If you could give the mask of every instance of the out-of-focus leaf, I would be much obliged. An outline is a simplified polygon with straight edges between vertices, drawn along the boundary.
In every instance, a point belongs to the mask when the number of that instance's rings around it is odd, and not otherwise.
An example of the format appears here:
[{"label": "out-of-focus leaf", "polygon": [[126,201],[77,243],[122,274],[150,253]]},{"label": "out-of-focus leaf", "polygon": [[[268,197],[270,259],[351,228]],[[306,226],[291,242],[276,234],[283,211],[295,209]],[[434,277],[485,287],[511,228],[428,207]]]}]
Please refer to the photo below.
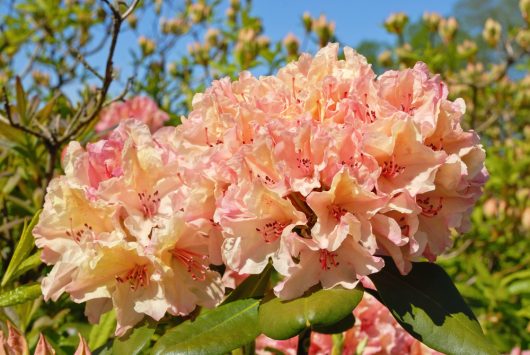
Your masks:
[{"label": "out-of-focus leaf", "polygon": [[259,301],[254,299],[244,299],[228,303],[199,316],[194,321],[188,320],[166,332],[157,342],[152,352],[153,355],[172,354],[223,354],[242,346],[254,340],[260,333],[258,322],[258,309]]},{"label": "out-of-focus leaf", "polygon": [[10,125],[7,119],[2,116],[0,116],[0,137],[4,137],[9,143],[14,144],[23,144],[24,142],[24,136],[21,132],[14,128]]},{"label": "out-of-focus leaf", "polygon": [[380,272],[370,275],[384,303],[390,310],[398,322],[413,336],[433,349],[449,354],[467,354],[471,355],[480,354],[493,354],[497,353],[484,335],[476,318],[463,299],[449,277],[441,267],[435,264],[426,262],[414,263],[411,272],[407,275],[402,276],[390,258],[385,258],[386,265]]},{"label": "out-of-focus leaf", "polygon": [[32,233],[34,227],[38,221],[39,217],[41,211],[39,210],[33,217],[28,226],[25,222],[21,237],[16,247],[10,262],[4,275],[2,279],[1,286],[5,286],[12,278],[17,269],[22,262],[30,253],[34,246],[34,239]]},{"label": "out-of-focus leaf", "polygon": [[513,295],[524,294],[530,294],[530,280],[517,280],[519,281],[515,281],[509,285],[507,289],[509,293]]},{"label": "out-of-focus leaf", "polygon": [[350,290],[340,288],[317,291],[294,300],[284,301],[276,298],[263,302],[259,309],[259,321],[262,332],[269,337],[280,340],[287,339],[292,337],[298,334],[308,327],[315,329],[331,327],[348,317],[361,300],[363,295],[363,289],[360,287]]},{"label": "out-of-focus leaf", "polygon": [[11,306],[35,299],[42,295],[41,290],[40,284],[32,284],[28,285],[24,285],[11,290],[6,291],[0,294],[0,307],[4,307]]},{"label": "out-of-focus leaf", "polygon": [[25,91],[24,91],[20,77],[16,76],[16,91],[17,107],[17,111],[22,122],[26,122],[27,103],[27,99]]},{"label": "out-of-focus leaf", "polygon": [[112,335],[116,327],[116,317],[114,311],[110,311],[102,315],[100,319],[98,324],[93,325],[90,331],[88,342],[90,349],[96,349],[104,345]]}]

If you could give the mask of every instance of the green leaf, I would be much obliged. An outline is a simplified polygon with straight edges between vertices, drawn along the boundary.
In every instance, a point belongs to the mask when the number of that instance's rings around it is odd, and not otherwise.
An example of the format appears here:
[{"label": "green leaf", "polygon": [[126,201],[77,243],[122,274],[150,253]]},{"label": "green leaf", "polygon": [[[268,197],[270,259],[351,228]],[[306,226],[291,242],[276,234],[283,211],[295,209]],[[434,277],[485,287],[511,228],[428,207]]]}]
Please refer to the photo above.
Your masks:
[{"label": "green leaf", "polygon": [[449,277],[441,267],[435,264],[425,262],[413,263],[412,271],[407,275],[401,275],[390,258],[385,258],[386,266],[379,272],[370,276],[376,287],[383,302],[390,310],[398,322],[413,336],[431,348],[449,354],[456,354],[461,355],[496,354],[495,350],[484,335],[476,318],[461,296]]},{"label": "green leaf", "polygon": [[156,325],[152,324],[148,321],[144,321],[142,325],[134,328],[126,335],[120,338],[116,338],[113,343],[112,350],[112,354],[120,354],[133,355],[140,354],[142,350],[150,345],[150,341],[156,329]]},{"label": "green leaf", "polygon": [[33,269],[41,265],[42,263],[41,258],[42,250],[38,250],[38,251],[22,261],[14,273],[13,272],[12,278],[15,279],[28,271]]},{"label": "green leaf", "polygon": [[88,344],[90,349],[96,349],[106,344],[107,340],[112,336],[116,327],[116,316],[114,311],[110,311],[102,315],[100,319],[98,324],[93,325],[90,331],[88,339]]},{"label": "green leaf", "polygon": [[219,307],[199,316],[194,320],[188,320],[166,332],[156,343],[152,353],[156,355],[169,354],[222,354],[244,345],[255,339],[260,333],[258,325],[258,310],[259,300],[250,299],[237,300]]},{"label": "green leaf", "polygon": [[517,280],[519,281],[515,281],[509,285],[507,289],[509,294],[513,295],[524,294],[530,294],[530,280]]},{"label": "green leaf", "polygon": [[42,295],[41,290],[40,284],[32,284],[28,285],[24,285],[11,290],[6,291],[0,294],[0,307],[6,307],[11,306],[35,299]]},{"label": "green leaf", "polygon": [[353,310],[362,299],[363,291],[360,286],[351,290],[339,288],[326,290],[320,290],[291,301],[283,301],[278,298],[274,298],[263,303],[259,309],[259,322],[262,332],[269,337],[279,340],[288,339],[298,334],[308,327],[315,329],[331,326],[345,319]]},{"label": "green leaf", "polygon": [[34,246],[34,239],[32,233],[32,231],[38,220],[41,211],[39,210],[33,217],[28,226],[25,222],[21,237],[16,247],[10,262],[4,275],[2,279],[1,286],[3,287],[11,280],[13,275],[19,266],[22,262],[30,253]]},{"label": "green leaf", "polygon": [[346,331],[354,326],[355,322],[355,318],[353,313],[349,313],[345,318],[332,325],[323,325],[325,326],[316,325],[312,326],[312,330],[313,330],[319,333],[326,334],[338,334]]},{"label": "green leaf", "polygon": [[222,303],[225,304],[232,302],[239,299],[252,298],[262,298],[266,291],[269,281],[273,269],[270,263],[263,271],[261,274],[256,275],[252,275],[246,278],[235,290],[231,292],[228,296]]},{"label": "green leaf", "polygon": [[27,101],[26,94],[24,91],[21,81],[20,77],[16,76],[16,92],[17,106],[17,110],[22,122],[26,122]]},{"label": "green leaf", "polygon": [[15,143],[20,145],[24,144],[24,135],[18,130],[12,127],[9,123],[7,119],[0,115],[0,137],[3,137],[8,140],[8,143],[13,144]]}]

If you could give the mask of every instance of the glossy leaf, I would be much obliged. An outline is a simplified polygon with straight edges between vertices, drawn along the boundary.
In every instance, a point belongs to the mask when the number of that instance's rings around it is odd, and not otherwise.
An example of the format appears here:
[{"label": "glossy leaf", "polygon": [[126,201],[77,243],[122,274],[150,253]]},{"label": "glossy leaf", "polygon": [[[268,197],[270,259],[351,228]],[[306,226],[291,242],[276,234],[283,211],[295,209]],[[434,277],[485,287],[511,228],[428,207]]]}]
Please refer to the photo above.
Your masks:
[{"label": "glossy leaf", "polygon": [[168,354],[223,354],[253,341],[260,333],[258,322],[258,310],[259,300],[251,299],[233,301],[200,315],[194,320],[188,320],[166,332],[158,341],[153,350],[153,354],[157,355]]},{"label": "glossy leaf", "polygon": [[2,279],[1,286],[5,286],[12,278],[13,275],[19,266],[23,261],[30,253],[34,246],[34,239],[32,233],[34,227],[38,221],[40,213],[39,210],[33,217],[28,226],[25,222],[21,237],[16,247],[10,262],[4,275]]},{"label": "glossy leaf", "polygon": [[33,300],[41,296],[41,289],[40,284],[31,284],[18,287],[14,289],[6,291],[0,294],[0,307],[5,307],[23,303],[27,301]]},{"label": "glossy leaf", "polygon": [[271,338],[280,340],[290,338],[298,334],[308,327],[316,329],[328,327],[332,326],[345,319],[353,310],[362,299],[363,291],[361,287],[350,290],[340,288],[325,290],[320,290],[296,299],[288,301],[283,301],[278,298],[273,298],[265,302],[260,306],[259,313],[259,322],[263,333]]},{"label": "glossy leaf", "polygon": [[120,354],[133,355],[140,354],[142,350],[146,348],[150,345],[150,341],[156,329],[156,326],[145,320],[141,325],[134,328],[127,334],[120,338],[116,338],[113,343],[112,350],[112,354]]},{"label": "glossy leaf", "polygon": [[343,319],[331,325],[326,325],[322,326],[316,325],[312,326],[312,330],[313,330],[319,333],[328,334],[336,334],[344,332],[348,330],[354,326],[355,322],[355,318],[352,312]]},{"label": "glossy leaf", "polygon": [[449,277],[441,267],[435,264],[426,262],[414,263],[412,270],[408,275],[401,275],[391,260],[386,258],[386,266],[379,272],[370,276],[376,287],[383,302],[390,310],[398,322],[413,336],[433,349],[449,354],[497,354],[494,349],[482,332],[479,324],[472,312],[463,299]]},{"label": "glossy leaf", "polygon": [[233,291],[229,295],[222,303],[225,304],[232,302],[239,299],[252,298],[261,298],[265,294],[269,281],[270,277],[272,273],[272,265],[269,264],[263,271],[261,274],[256,275],[252,275],[248,277]]}]

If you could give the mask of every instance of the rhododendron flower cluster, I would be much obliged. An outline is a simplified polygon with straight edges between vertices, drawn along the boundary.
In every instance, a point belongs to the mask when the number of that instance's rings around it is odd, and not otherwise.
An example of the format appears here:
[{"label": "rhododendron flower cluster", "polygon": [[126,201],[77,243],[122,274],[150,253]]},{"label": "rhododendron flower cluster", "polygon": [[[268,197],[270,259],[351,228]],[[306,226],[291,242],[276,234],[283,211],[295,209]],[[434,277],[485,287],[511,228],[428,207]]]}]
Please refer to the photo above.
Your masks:
[{"label": "rhododendron flower cluster", "polygon": [[410,271],[412,261],[425,257],[432,261],[451,245],[451,230],[466,230],[467,216],[478,198],[487,175],[484,165],[484,152],[475,133],[463,131],[459,123],[465,109],[463,100],[448,101],[446,85],[420,62],[412,69],[387,72],[377,78],[364,57],[345,47],[343,60],[338,60],[338,45],[327,45],[313,58],[307,55],[281,69],[277,75],[257,78],[246,72],[233,82],[227,78],[214,82],[205,93],[194,96],[192,113],[177,127],[164,127],[151,134],[147,124],[132,120],[122,122],[107,138],[83,148],[75,141],[67,147],[63,159],[65,174],[51,181],[44,208],[34,233],[44,261],[55,266],[42,283],[45,298],[55,300],[66,291],[75,302],[87,302],[86,313],[93,322],[112,306],[117,312],[119,336],[147,315],[159,321],[165,314],[188,315],[197,305],[211,307],[221,301],[224,291],[221,275],[211,270],[209,264],[224,264],[233,275],[258,274],[270,263],[283,278],[273,291],[284,300],[297,297],[319,282],[323,288],[355,287],[361,277],[377,272],[384,266],[383,255],[391,256],[402,273]]},{"label": "rhododendron flower cluster", "polygon": [[219,188],[214,219],[221,229],[223,262],[231,269],[244,274],[259,274],[271,258],[276,270],[286,278],[275,287],[276,294],[287,299],[299,296],[318,282],[325,288],[339,286],[353,289],[361,276],[376,272],[383,267],[382,254],[391,256],[402,273],[408,273],[412,261],[424,257],[433,260],[451,245],[451,228],[463,232],[467,226],[467,216],[479,196],[487,175],[484,165],[484,152],[475,133],[463,131],[460,121],[465,109],[464,100],[449,101],[446,86],[437,75],[431,75],[425,64],[419,63],[412,69],[387,72],[377,78],[365,59],[350,48],[344,48],[344,60],[338,60],[338,45],[331,44],[319,51],[314,58],[307,55],[281,69],[277,75],[257,78],[243,72],[235,82],[225,79],[216,82],[203,94],[195,95],[191,114],[178,129],[178,144]]},{"label": "rhododendron flower cluster", "polygon": [[[341,346],[342,354],[347,355],[361,354],[366,355],[387,354],[439,355],[440,353],[427,347],[413,337],[397,323],[387,308],[373,297],[365,293],[362,300],[354,311],[355,323],[353,327],[347,331],[342,333]],[[256,340],[256,353],[260,355],[273,354],[275,349],[281,351],[285,354],[297,355],[297,348],[298,344],[297,337],[286,340],[278,341],[262,335]],[[308,353],[314,355],[321,355],[332,354],[334,343],[331,335],[312,332],[310,345]]]},{"label": "rhododendron flower cluster", "polygon": [[123,120],[132,118],[143,122],[148,125],[151,131],[153,132],[162,127],[169,118],[169,115],[165,112],[159,109],[155,101],[147,97],[137,96],[122,102],[117,102],[113,103],[107,108],[102,111],[99,121],[95,127],[96,132],[104,132],[114,128]]},{"label": "rhododendron flower cluster", "polygon": [[[82,148],[76,141],[69,144],[63,158],[65,175],[54,179],[49,186],[43,211],[34,232],[37,246],[43,248],[42,259],[47,263],[56,265],[42,283],[42,289],[45,299],[57,300],[64,291],[76,302],[86,302],[86,314],[91,322],[97,322],[102,313],[114,308],[117,314],[118,326],[115,334],[120,335],[147,315],[159,321],[167,312],[174,315],[187,315],[198,305],[213,307],[221,300],[223,293],[220,275],[208,268],[211,260],[209,233],[213,229],[208,214],[204,184],[183,184],[178,173],[177,158],[164,141],[164,130],[151,134],[148,127],[139,121],[129,120],[121,124],[108,138]],[[184,208],[191,201],[201,203],[201,209]]]}]

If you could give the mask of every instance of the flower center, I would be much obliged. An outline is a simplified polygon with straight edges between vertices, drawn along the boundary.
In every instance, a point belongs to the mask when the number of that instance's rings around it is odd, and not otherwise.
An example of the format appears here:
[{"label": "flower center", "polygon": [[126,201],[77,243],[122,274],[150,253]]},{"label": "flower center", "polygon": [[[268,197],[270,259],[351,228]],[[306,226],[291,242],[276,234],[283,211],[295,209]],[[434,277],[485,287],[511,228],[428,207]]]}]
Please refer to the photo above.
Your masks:
[{"label": "flower center", "polygon": [[153,195],[143,192],[138,194],[139,199],[141,204],[142,211],[145,218],[152,218],[157,212],[160,204],[159,191],[154,191]]},{"label": "flower center", "polygon": [[392,155],[390,160],[383,163],[382,172],[381,174],[387,178],[393,178],[399,175],[403,172],[405,168],[402,166],[398,165],[395,161],[395,157],[396,156]]},{"label": "flower center", "polygon": [[267,244],[276,241],[282,235],[283,231],[287,225],[287,223],[283,223],[276,221],[266,223],[262,228],[256,228],[256,231],[260,233]]},{"label": "flower center", "polygon": [[432,203],[430,197],[426,197],[422,199],[417,197],[417,201],[418,205],[422,208],[422,215],[426,216],[427,217],[433,217],[437,215],[442,208],[443,206],[443,197],[440,197],[439,200],[438,205],[436,206]]},{"label": "flower center", "polygon": [[341,217],[347,213],[348,211],[340,206],[335,204],[332,204],[328,206],[328,208],[330,215],[334,217],[337,221],[340,221]]},{"label": "flower center", "polygon": [[73,225],[72,218],[70,218],[70,229],[65,231],[66,235],[71,238],[78,244],[80,243],[83,238],[84,237],[88,237],[92,239],[95,239],[95,235],[92,226],[91,226],[86,223],[84,223],[82,228],[78,229],[77,230],[73,228]]},{"label": "flower center", "polygon": [[320,249],[319,261],[321,266],[322,271],[323,270],[330,270],[331,266],[335,267],[339,266],[339,262],[334,259],[337,257],[337,253],[334,253],[324,249]]},{"label": "flower center", "polygon": [[128,283],[131,290],[135,291],[140,287],[148,286],[149,280],[148,274],[147,265],[140,265],[136,264],[134,267],[120,275],[116,276],[116,281],[120,283]]},{"label": "flower center", "polygon": [[193,280],[204,281],[206,278],[206,273],[209,269],[206,264],[208,257],[185,249],[180,249],[175,247],[171,252],[174,258],[181,263],[187,268],[187,272],[190,273]]}]

